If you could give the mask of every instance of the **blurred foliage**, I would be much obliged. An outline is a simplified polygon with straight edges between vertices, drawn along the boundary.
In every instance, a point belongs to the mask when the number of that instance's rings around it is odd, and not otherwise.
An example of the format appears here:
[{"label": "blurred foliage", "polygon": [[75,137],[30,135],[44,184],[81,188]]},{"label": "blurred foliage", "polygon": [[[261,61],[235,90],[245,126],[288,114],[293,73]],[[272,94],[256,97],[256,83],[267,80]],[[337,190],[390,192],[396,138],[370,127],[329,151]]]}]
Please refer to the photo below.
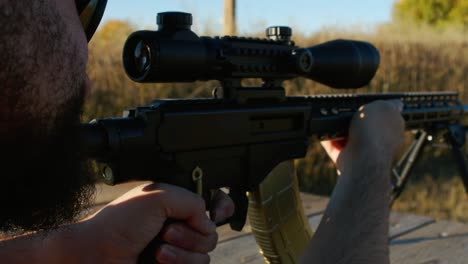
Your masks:
[{"label": "blurred foliage", "polygon": [[418,24],[425,24],[440,28],[442,27],[453,26],[461,27],[466,29],[468,26],[468,0],[400,0],[395,3],[394,8],[394,18],[398,21],[410,22]]},{"label": "blurred foliage", "polygon": [[[379,49],[381,56],[381,65],[376,76],[368,86],[358,90],[334,90],[310,80],[299,78],[283,82],[288,95],[299,95],[346,92],[355,93],[435,91],[458,91],[463,102],[468,103],[468,94],[464,91],[468,84],[468,42],[467,33],[459,30],[435,31],[429,28],[415,30],[408,26],[401,28],[391,25],[386,25],[379,28],[376,33],[365,33],[334,30],[325,30],[311,36],[305,36],[295,31],[293,38],[299,46],[309,46],[337,38],[359,39],[371,42]],[[120,21],[111,21],[106,24],[96,34],[89,46],[90,52],[88,70],[93,86],[85,106],[84,121],[99,117],[121,116],[124,109],[147,104],[157,98],[187,98],[210,97],[212,88],[218,85],[217,81],[188,83],[154,84],[141,84],[131,81],[126,75],[122,66],[122,48],[127,36],[136,29],[131,23]],[[436,217],[468,221],[468,212],[462,204],[468,204],[460,181],[455,177],[458,173],[453,165],[453,160],[444,148],[428,148],[418,163],[414,171],[414,179],[407,190],[395,205],[396,209],[428,214]],[[334,166],[317,141],[313,141],[306,157],[296,161],[297,171],[302,191],[312,192],[317,194],[330,195],[337,178]],[[245,80],[244,84],[255,84],[259,80]]]}]

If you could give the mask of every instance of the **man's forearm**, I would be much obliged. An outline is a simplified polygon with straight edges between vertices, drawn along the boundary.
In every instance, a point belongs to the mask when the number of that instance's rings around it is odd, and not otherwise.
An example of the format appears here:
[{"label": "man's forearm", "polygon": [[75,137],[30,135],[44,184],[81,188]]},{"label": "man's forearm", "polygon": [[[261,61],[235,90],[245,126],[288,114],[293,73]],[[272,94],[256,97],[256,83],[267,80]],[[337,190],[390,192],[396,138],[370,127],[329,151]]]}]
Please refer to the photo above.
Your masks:
[{"label": "man's forearm", "polygon": [[86,258],[92,263],[94,251],[85,250],[85,246],[91,248],[93,245],[84,245],[79,238],[83,234],[80,234],[81,230],[81,224],[74,224],[46,233],[39,233],[17,236],[18,237],[4,239],[0,241],[0,258],[3,263],[19,264],[26,263],[86,263]]},{"label": "man's forearm", "polygon": [[341,175],[318,229],[305,253],[302,263],[388,263],[388,246],[387,241],[388,235],[390,188],[390,174],[392,157],[384,151],[380,151],[374,147],[363,147],[353,153],[349,149],[344,151],[341,156]]}]

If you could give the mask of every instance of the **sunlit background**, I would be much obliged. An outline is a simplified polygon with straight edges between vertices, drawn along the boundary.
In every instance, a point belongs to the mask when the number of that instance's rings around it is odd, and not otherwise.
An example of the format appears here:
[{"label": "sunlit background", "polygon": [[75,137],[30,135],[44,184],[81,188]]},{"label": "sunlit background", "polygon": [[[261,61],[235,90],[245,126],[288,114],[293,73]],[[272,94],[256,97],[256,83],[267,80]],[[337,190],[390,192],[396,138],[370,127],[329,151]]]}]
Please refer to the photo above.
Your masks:
[{"label": "sunlit background", "polygon": [[[357,1],[347,0],[303,0],[281,1],[256,0],[252,1],[246,0],[237,0],[236,5],[236,14],[239,34],[250,34],[264,30],[255,26],[287,25],[304,34],[312,34],[324,28],[333,27],[347,28],[358,27],[368,30],[374,29],[376,25],[391,22],[393,0],[361,0]],[[127,0],[111,0],[103,20],[124,19],[143,27],[150,27],[155,25],[156,12],[175,11],[189,12],[194,15],[194,27],[202,32],[208,30],[218,34],[222,34],[224,2],[220,0],[180,0],[172,1],[142,0],[133,0],[130,6]]]},{"label": "sunlit background", "polygon": [[[338,38],[348,38],[369,41],[379,49],[381,56],[381,65],[377,74],[369,85],[353,92],[456,91],[460,93],[460,100],[468,105],[468,95],[465,90],[468,86],[468,0],[403,0],[399,1],[385,0],[291,0],[287,1],[237,0],[235,11],[236,34],[263,36],[267,26],[278,25],[287,25],[293,28],[293,38],[298,45],[305,47]],[[193,30],[199,35],[223,35],[224,5],[229,0],[184,0],[168,1],[146,0],[110,0],[103,22],[91,43],[88,70],[93,86],[92,92],[88,98],[84,115],[84,122],[96,117],[120,116],[124,109],[146,104],[156,98],[210,97],[212,87],[217,85],[216,81],[189,83],[163,84],[138,84],[130,81],[123,71],[121,57],[123,44],[129,34],[136,30],[156,28],[155,17],[158,12],[181,11],[192,13],[194,18]],[[447,148],[427,148],[416,167],[410,184],[393,209],[433,216],[438,219],[448,219],[468,222],[468,201],[454,160]],[[297,172],[302,191],[329,196],[337,178],[333,165],[318,144],[312,144],[306,158],[296,161]],[[288,95],[299,95],[337,92],[303,77],[283,83]]]}]

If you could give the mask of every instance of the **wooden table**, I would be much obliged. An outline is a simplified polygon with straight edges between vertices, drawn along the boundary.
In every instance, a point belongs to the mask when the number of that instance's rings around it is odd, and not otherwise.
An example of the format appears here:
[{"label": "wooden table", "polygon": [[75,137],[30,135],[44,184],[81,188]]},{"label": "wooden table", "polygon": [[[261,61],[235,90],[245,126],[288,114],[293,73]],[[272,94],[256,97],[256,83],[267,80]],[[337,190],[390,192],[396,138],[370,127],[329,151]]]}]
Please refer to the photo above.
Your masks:
[{"label": "wooden table", "polygon": [[[468,225],[455,222],[443,221],[437,221],[429,217],[397,212],[392,212],[390,218],[389,235],[390,253],[391,263],[398,264],[446,264],[468,263]],[[251,234],[248,223],[242,232],[233,232],[228,226],[218,227],[219,243],[216,250],[211,253],[211,263],[222,264],[246,263],[251,264],[263,264],[264,262],[259,252],[254,238]],[[319,223],[329,198],[307,194],[302,194],[302,199],[311,227],[315,230]],[[116,197],[137,185],[142,183],[132,183],[113,187],[99,185],[96,200],[96,204],[93,211],[98,209]]]}]

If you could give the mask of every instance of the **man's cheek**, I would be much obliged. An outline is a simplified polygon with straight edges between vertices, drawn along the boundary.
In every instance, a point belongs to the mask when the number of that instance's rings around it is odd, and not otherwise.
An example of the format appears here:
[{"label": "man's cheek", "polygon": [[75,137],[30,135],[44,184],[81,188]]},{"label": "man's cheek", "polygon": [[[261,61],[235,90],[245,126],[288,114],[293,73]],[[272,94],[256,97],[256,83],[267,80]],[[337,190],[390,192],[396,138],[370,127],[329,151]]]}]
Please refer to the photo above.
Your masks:
[{"label": "man's cheek", "polygon": [[70,33],[72,45],[77,49],[79,56],[80,63],[83,68],[81,69],[85,70],[87,62],[88,52],[87,46],[88,44],[85,32],[81,23],[80,18],[78,12],[76,8],[75,1],[71,0],[54,0],[58,8],[58,11],[62,17],[64,22]]}]

